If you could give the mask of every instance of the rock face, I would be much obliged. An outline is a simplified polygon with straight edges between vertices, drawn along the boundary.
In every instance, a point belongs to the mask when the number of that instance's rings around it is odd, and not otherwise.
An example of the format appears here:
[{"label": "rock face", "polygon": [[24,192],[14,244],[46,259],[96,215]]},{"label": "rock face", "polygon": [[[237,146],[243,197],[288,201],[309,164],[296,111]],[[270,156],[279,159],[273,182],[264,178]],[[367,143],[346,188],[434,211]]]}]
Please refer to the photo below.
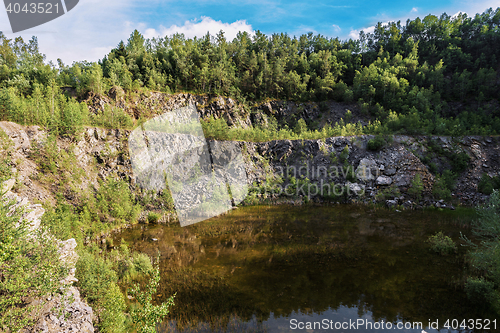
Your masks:
[{"label": "rock face", "polygon": [[93,311],[89,306],[81,300],[79,290],[74,287],[69,287],[65,295],[56,297],[47,304],[48,307],[53,307],[51,311],[43,314],[31,332],[50,332],[67,333],[71,332],[94,333],[94,328],[92,323]]},{"label": "rock face", "polygon": [[38,229],[40,225],[42,217],[45,211],[40,204],[30,204],[28,198],[19,196],[11,191],[15,183],[15,179],[11,179],[2,183],[0,187],[2,188],[2,193],[5,192],[4,196],[0,199],[6,200],[13,203],[12,210],[19,210],[23,211],[22,219],[28,222],[28,226],[30,233]]},{"label": "rock face", "polygon": [[[282,178],[280,185],[284,190],[292,178],[314,184],[321,190],[336,186],[335,190],[348,189],[346,201],[352,197],[365,202],[373,202],[381,191],[394,191],[391,200],[397,200],[399,206],[417,200],[408,194],[417,173],[423,185],[422,202],[415,204],[431,206],[435,203],[432,193],[436,175],[452,167],[439,156],[432,156],[430,141],[442,151],[464,153],[471,159],[464,172],[460,170],[452,196],[463,204],[472,206],[483,202],[488,198],[476,190],[483,173],[493,176],[500,174],[500,139],[474,136],[459,138],[394,136],[393,141],[378,151],[367,151],[367,143],[373,136],[366,135],[355,137],[334,137],[321,140],[283,140],[260,143],[244,142],[237,143],[243,154],[249,184],[265,185],[269,180]],[[225,120],[230,126],[246,127],[258,124],[263,126],[274,117],[282,124],[291,119],[303,118],[307,121],[317,120],[320,115],[326,115],[329,122],[339,120],[345,113],[340,104],[330,103],[327,111],[319,109],[318,104],[272,101],[245,108],[230,98],[184,94],[170,95],[152,92],[142,95],[136,104],[126,104],[119,91],[112,90],[109,97],[95,98],[90,103],[91,112],[95,112],[112,102],[126,112],[138,116],[142,109],[147,108],[153,114],[161,114],[189,104],[195,105],[200,118],[212,117]],[[77,191],[93,190],[99,186],[99,180],[110,176],[127,180],[133,187],[138,186],[130,160],[128,139],[131,131],[88,127],[76,141],[59,137],[57,144],[59,150],[74,154],[76,166],[84,171],[82,182],[75,185]],[[37,180],[42,177],[34,160],[31,156],[35,147],[43,148],[48,134],[36,126],[26,127],[7,122],[0,122],[0,127],[12,140],[15,147],[12,160],[16,162],[15,169],[20,186],[15,191],[23,197],[34,200],[55,202],[54,192]],[[305,190],[308,185],[288,186],[294,196],[293,200],[309,195]],[[436,165],[438,170],[428,170],[429,165]],[[282,199],[292,200],[282,193]],[[343,152],[347,146],[348,153],[345,157]]]},{"label": "rock face", "polygon": [[[67,286],[65,294],[46,300],[40,313],[41,313],[34,327],[30,332],[84,332],[86,333],[95,332],[92,324],[93,312],[89,306],[81,300],[79,290],[72,286],[72,283],[78,281],[75,277],[76,270],[75,267],[78,257],[76,252],[77,242],[73,239],[69,239],[65,241],[53,240],[59,244],[59,258],[69,269],[69,275],[60,281],[62,287]],[[41,218],[45,211],[40,204],[31,205],[26,197],[21,197],[11,191],[16,182],[14,178],[0,184],[2,191],[7,193],[0,200],[9,200],[15,203],[12,209],[19,208],[24,210],[22,217],[28,224],[30,233],[36,232],[40,225]],[[32,303],[40,304],[43,300],[36,300]]]}]

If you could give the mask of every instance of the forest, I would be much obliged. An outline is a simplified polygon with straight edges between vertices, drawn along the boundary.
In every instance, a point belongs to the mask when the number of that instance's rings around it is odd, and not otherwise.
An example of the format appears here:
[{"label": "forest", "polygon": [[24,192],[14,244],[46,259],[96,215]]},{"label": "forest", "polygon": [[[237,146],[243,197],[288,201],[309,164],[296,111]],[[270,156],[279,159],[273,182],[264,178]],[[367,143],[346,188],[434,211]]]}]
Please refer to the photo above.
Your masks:
[{"label": "forest", "polygon": [[268,36],[257,30],[253,36],[242,32],[232,41],[227,41],[222,30],[215,37],[207,33],[203,38],[187,39],[181,34],[160,38],[146,39],[135,29],[126,42],[121,42],[98,62],[75,62],[71,65],[46,63],[39,49],[36,36],[26,43],[19,37],[11,41],[0,33],[0,119],[43,126],[59,134],[73,135],[83,125],[129,128],[137,123],[137,116],[114,112],[91,113],[86,106],[89,96],[105,95],[112,87],[121,87],[128,96],[144,91],[158,91],[167,93],[186,92],[232,97],[244,105],[264,100],[321,101],[331,100],[356,104],[372,125],[351,134],[392,133],[450,135],[487,135],[500,133],[500,116],[498,112],[500,93],[498,89],[500,49],[500,9],[490,9],[471,18],[462,13],[452,17],[446,14],[401,22],[377,23],[373,33],[360,32],[358,39],[344,41],[310,33],[293,38],[285,33]]}]

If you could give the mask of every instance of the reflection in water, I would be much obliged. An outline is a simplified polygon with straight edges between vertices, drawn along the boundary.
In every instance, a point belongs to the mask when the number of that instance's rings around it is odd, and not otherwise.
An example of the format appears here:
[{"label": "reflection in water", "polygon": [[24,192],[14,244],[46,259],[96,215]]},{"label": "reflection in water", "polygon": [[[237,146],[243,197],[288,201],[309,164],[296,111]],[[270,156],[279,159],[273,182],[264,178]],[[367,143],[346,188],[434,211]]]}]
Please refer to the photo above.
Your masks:
[{"label": "reflection in water", "polygon": [[[161,286],[157,296],[160,301],[177,292],[176,303],[171,312],[172,320],[161,325],[160,331],[189,331],[286,332],[293,331],[290,320],[307,321],[331,320],[335,322],[364,319],[374,322],[422,322],[425,327],[439,319],[440,326],[449,318],[465,319],[494,317],[470,307],[460,286],[463,281],[463,247],[457,255],[441,256],[431,253],[425,239],[441,229],[458,242],[460,231],[467,232],[456,225],[456,218],[444,212],[395,212],[352,206],[314,207],[273,206],[269,207],[243,207],[223,216],[183,228],[172,225],[136,227],[119,235],[136,249],[153,255],[160,250],[162,277]],[[370,327],[364,326],[357,331],[370,332]],[[422,332],[411,329],[406,332]]]}]

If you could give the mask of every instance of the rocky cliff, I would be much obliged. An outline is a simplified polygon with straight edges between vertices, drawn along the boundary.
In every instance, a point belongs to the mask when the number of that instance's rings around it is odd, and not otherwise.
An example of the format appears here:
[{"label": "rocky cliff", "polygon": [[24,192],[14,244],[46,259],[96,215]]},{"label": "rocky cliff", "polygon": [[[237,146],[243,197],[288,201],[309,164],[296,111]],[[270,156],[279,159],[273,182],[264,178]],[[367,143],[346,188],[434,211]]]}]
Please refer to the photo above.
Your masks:
[{"label": "rocky cliff", "polygon": [[[239,142],[244,158],[249,184],[259,186],[274,184],[285,189],[292,179],[308,181],[297,186],[288,186],[280,197],[304,197],[315,192],[304,192],[310,183],[325,187],[327,183],[335,187],[338,195],[341,187],[349,189],[347,196],[339,196],[338,200],[367,202],[392,200],[388,205],[422,206],[435,204],[442,199],[433,194],[437,174],[453,166],[453,157],[459,153],[468,157],[463,171],[457,173],[456,185],[446,202],[473,206],[484,201],[488,196],[479,193],[477,187],[482,175],[497,176],[500,170],[499,150],[500,146],[497,137],[464,137],[460,138],[396,136],[377,151],[367,150],[367,143],[373,136],[352,137],[335,137],[322,140],[287,140],[259,143]],[[74,185],[78,190],[98,188],[98,180],[111,176],[127,180],[133,189],[136,185],[129,156],[128,141],[130,131],[113,129],[87,128],[76,142],[66,138],[58,138],[57,149],[71,158],[73,167],[83,171],[83,181]],[[55,195],[46,181],[41,181],[43,174],[33,154],[33,149],[43,149],[48,133],[36,126],[27,127],[0,121],[0,128],[14,141],[13,167],[20,185],[16,187],[17,193],[33,202],[55,203]],[[409,191],[417,173],[422,181],[421,196],[410,195]],[[321,193],[312,195],[313,200],[322,200]],[[268,191],[267,197],[276,197],[276,191]],[[428,165],[434,166],[432,173]],[[66,193],[70,199],[72,193]]]},{"label": "rocky cliff", "polygon": [[[374,136],[359,136],[355,137],[337,137],[320,140],[273,141],[264,143],[241,143],[246,154],[250,179],[259,183],[265,182],[269,175],[283,176],[282,189],[290,184],[290,177],[306,179],[301,188],[294,186],[295,194],[304,197],[309,195],[321,201],[321,186],[328,190],[327,184],[337,187],[337,193],[346,188],[344,200],[349,201],[353,200],[366,203],[385,201],[389,206],[402,205],[409,207],[428,206],[432,205],[447,206],[434,190],[438,173],[453,167],[455,156],[465,156],[465,169],[457,174],[454,189],[446,200],[451,208],[451,203],[473,206],[483,202],[488,197],[478,192],[478,184],[484,172],[492,177],[498,175],[500,168],[498,160],[499,143],[496,138],[470,137],[455,138],[443,137],[423,137],[393,136],[392,141],[377,151],[367,150],[367,144]],[[422,187],[418,194],[411,190],[415,183],[416,174],[420,177]],[[426,161],[436,169],[433,173],[423,161]]]},{"label": "rocky cliff", "polygon": [[[249,184],[260,186],[273,184],[285,188],[294,178],[298,186],[288,186],[288,194],[298,187],[300,191],[294,193],[299,197],[309,196],[301,190],[311,183],[321,186],[327,183],[336,187],[338,193],[341,187],[349,189],[347,196],[337,196],[338,200],[369,202],[390,200],[389,205],[404,205],[412,207],[435,204],[441,200],[433,191],[437,176],[449,169],[455,172],[455,184],[447,201],[472,206],[484,201],[488,197],[478,192],[477,187],[482,175],[497,176],[500,170],[499,140],[495,137],[470,136],[461,138],[392,136],[378,150],[368,150],[368,143],[373,136],[336,137],[319,140],[285,140],[260,143],[238,142],[244,156]],[[350,107],[355,120],[359,115],[355,105],[350,106],[332,102],[321,105],[314,103],[299,103],[274,101],[256,104],[249,110],[230,98],[201,96],[186,94],[169,95],[152,92],[138,98],[136,102],[125,102],[119,94],[112,94],[89,101],[91,111],[95,111],[109,103],[137,116],[147,108],[149,115],[161,114],[186,105],[195,105],[201,118],[212,116],[225,119],[228,124],[245,127],[263,123],[271,116],[280,122],[303,118],[309,122],[328,123],[340,120]],[[58,156],[51,162],[60,168],[64,161],[72,169],[70,173],[81,172],[80,182],[74,183],[64,194],[70,202],[77,192],[99,188],[99,180],[110,176],[123,179],[129,182],[132,189],[136,186],[130,158],[128,141],[131,131],[116,129],[85,128],[77,140],[68,138],[58,138],[55,144]],[[12,167],[18,181],[16,192],[32,202],[55,204],[55,186],[50,185],[61,179],[45,179],[40,162],[40,153],[47,147],[48,133],[37,126],[22,126],[7,122],[0,122],[0,130],[4,131],[13,142]],[[417,173],[422,183],[421,193],[410,195],[409,191]],[[462,168],[455,170],[456,155],[462,158]],[[316,200],[323,200],[320,195],[312,195]],[[271,193],[267,193],[268,197],[277,197]],[[283,193],[282,197],[294,197]]]}]

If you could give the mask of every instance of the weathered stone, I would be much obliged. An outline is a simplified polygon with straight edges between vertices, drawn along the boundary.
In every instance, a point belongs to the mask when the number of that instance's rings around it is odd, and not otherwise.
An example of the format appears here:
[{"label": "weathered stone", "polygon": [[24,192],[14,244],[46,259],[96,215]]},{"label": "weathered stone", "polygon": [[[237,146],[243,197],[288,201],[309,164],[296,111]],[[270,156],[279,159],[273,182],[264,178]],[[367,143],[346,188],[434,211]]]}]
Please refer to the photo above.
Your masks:
[{"label": "weathered stone", "polygon": [[0,190],[0,194],[3,193],[7,192],[11,190],[15,184],[16,180],[13,178],[3,182],[1,185]]},{"label": "weathered stone", "polygon": [[356,170],[356,176],[359,180],[366,181],[372,180],[375,178],[372,172],[378,172],[377,164],[376,164],[375,160],[366,158],[362,158]]},{"label": "weathered stone", "polygon": [[376,180],[376,184],[379,185],[386,186],[391,184],[392,183],[392,179],[390,177],[384,176],[379,176]]},{"label": "weathered stone", "polygon": [[396,200],[386,200],[386,206],[390,208],[393,207],[397,206],[397,204],[398,204]]},{"label": "weathered stone", "polygon": [[407,174],[399,174],[401,175],[397,175],[394,179],[394,183],[397,185],[395,186],[408,186],[411,182],[412,178],[411,175]]},{"label": "weathered stone", "polygon": [[78,289],[74,287],[70,287],[65,294],[54,299],[50,304],[54,306],[51,312],[43,315],[38,321],[34,328],[31,332],[44,333],[63,333],[71,332],[94,333],[94,328],[92,324],[93,311],[94,310],[82,301]]},{"label": "weathered stone", "polygon": [[365,193],[365,186],[357,183],[349,183],[349,188],[350,192],[355,194],[356,195],[361,195]]},{"label": "weathered stone", "polygon": [[392,168],[390,168],[386,170],[385,169],[383,173],[388,176],[392,176],[396,174],[396,169]]}]

